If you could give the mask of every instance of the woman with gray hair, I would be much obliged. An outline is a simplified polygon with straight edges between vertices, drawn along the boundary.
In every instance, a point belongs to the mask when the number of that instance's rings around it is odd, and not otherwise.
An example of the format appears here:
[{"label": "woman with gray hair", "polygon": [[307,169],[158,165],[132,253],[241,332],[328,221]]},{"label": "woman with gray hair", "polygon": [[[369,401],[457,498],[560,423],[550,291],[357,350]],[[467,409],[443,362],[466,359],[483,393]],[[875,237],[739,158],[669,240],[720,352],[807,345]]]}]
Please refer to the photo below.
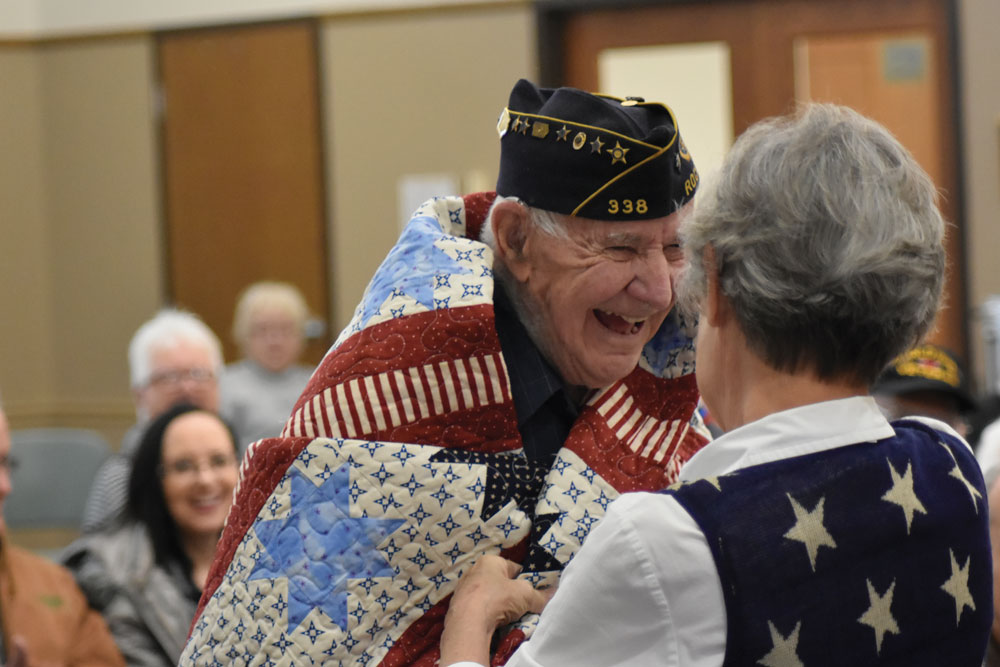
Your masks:
[{"label": "woman with gray hair", "polygon": [[887,422],[867,390],[886,363],[927,334],[939,306],[944,264],[944,223],[936,208],[934,186],[909,153],[882,127],[847,108],[812,104],[794,115],[755,124],[736,142],[713,186],[702,192],[681,231],[689,263],[682,294],[700,313],[696,372],[703,399],[726,433],[691,457],[672,488],[660,494],[627,494],[615,501],[565,572],[559,590],[549,602],[500,557],[482,558],[464,578],[451,604],[442,645],[442,665],[487,664],[489,640],[496,626],[527,611],[545,609],[536,632],[507,665],[920,665],[979,666],[991,624],[991,568],[984,483],[968,445],[946,424],[922,417]]},{"label": "woman with gray hair", "polygon": [[305,328],[309,315],[308,307],[300,291],[290,283],[263,281],[248,286],[240,296],[235,310],[233,336],[244,354],[243,359],[227,366],[220,380],[221,412],[233,425],[242,452],[249,444],[263,438],[277,436],[291,413],[297,399],[309,380],[313,369],[297,363],[305,348]]}]

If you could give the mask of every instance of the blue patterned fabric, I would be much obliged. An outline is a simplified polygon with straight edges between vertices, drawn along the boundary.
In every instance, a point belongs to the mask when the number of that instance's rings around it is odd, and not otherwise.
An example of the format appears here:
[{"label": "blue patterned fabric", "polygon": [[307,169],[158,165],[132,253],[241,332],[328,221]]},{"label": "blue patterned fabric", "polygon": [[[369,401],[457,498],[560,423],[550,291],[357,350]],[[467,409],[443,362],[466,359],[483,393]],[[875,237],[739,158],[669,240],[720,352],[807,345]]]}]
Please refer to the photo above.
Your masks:
[{"label": "blue patterned fabric", "polygon": [[874,665],[980,667],[992,619],[992,576],[985,486],[978,466],[966,444],[916,421],[893,422],[897,437],[744,468],[733,474],[690,482],[669,491],[699,524],[712,551],[723,588],[727,617],[726,667],[743,665],[833,667]]}]

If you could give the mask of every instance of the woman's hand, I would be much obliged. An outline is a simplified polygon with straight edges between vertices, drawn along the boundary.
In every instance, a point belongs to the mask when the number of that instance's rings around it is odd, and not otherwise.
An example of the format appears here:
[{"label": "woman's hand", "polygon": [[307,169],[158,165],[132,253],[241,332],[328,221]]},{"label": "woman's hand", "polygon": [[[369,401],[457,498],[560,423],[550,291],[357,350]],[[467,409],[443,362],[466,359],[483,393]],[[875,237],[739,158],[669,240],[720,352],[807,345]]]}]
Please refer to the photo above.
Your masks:
[{"label": "woman's hand", "polygon": [[492,636],[496,628],[514,621],[528,612],[541,612],[550,596],[547,592],[537,590],[527,581],[514,579],[520,570],[520,565],[497,556],[482,556],[462,578],[451,601],[445,621],[445,627],[442,635],[440,664],[444,667],[455,662],[470,661],[485,665],[489,665],[489,647]]}]

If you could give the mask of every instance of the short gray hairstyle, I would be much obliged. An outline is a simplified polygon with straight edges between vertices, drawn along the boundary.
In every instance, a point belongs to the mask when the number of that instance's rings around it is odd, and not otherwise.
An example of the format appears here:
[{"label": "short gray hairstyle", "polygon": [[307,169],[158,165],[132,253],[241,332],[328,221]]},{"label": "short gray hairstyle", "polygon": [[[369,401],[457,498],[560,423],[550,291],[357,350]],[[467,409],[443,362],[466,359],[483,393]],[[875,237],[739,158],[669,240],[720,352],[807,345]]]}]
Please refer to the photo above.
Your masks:
[{"label": "short gray hairstyle", "polygon": [[811,104],[790,116],[765,120],[749,128],[734,145],[717,176],[697,198],[694,213],[681,226],[681,236],[690,263],[680,286],[686,308],[696,306],[706,293],[704,250],[710,246],[714,251],[720,289],[731,304],[750,348],[768,365],[782,371],[812,370],[822,379],[851,379],[871,384],[888,362],[927,334],[936,314],[942,289],[945,261],[944,222],[937,208],[935,186],[906,149],[881,125],[847,108],[828,104]]},{"label": "short gray hairstyle", "polygon": [[303,333],[309,314],[309,310],[305,300],[299,289],[290,283],[274,281],[260,281],[250,285],[241,293],[236,306],[232,333],[235,341],[245,348],[250,337],[251,323],[255,312],[261,308],[273,308],[282,310],[294,321],[299,333]]},{"label": "short gray hairstyle", "polygon": [[160,311],[151,319],[141,325],[133,336],[128,349],[128,357],[130,369],[130,380],[132,388],[137,389],[144,387],[149,383],[152,373],[152,358],[155,351],[174,347],[183,343],[201,346],[209,353],[216,376],[222,370],[223,360],[220,342],[216,336],[202,320],[192,313],[172,308],[168,308]]}]

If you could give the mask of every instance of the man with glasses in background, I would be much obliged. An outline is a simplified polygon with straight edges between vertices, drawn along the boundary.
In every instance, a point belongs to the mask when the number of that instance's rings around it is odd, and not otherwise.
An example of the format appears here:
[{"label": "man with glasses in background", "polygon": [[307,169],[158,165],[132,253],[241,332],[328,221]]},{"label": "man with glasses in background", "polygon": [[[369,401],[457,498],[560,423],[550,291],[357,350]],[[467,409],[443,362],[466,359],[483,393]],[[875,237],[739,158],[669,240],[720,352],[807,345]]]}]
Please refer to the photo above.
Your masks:
[{"label": "man with glasses in background", "polygon": [[125,504],[126,492],[133,457],[141,434],[148,422],[182,401],[217,413],[219,406],[218,377],[223,364],[221,348],[218,338],[203,321],[193,314],[175,309],[163,309],[137,330],[130,343],[128,353],[132,393],[136,408],[137,421],[124,435],[119,452],[108,459],[98,470],[85,507],[82,530],[89,532],[105,527],[120,515]]}]

